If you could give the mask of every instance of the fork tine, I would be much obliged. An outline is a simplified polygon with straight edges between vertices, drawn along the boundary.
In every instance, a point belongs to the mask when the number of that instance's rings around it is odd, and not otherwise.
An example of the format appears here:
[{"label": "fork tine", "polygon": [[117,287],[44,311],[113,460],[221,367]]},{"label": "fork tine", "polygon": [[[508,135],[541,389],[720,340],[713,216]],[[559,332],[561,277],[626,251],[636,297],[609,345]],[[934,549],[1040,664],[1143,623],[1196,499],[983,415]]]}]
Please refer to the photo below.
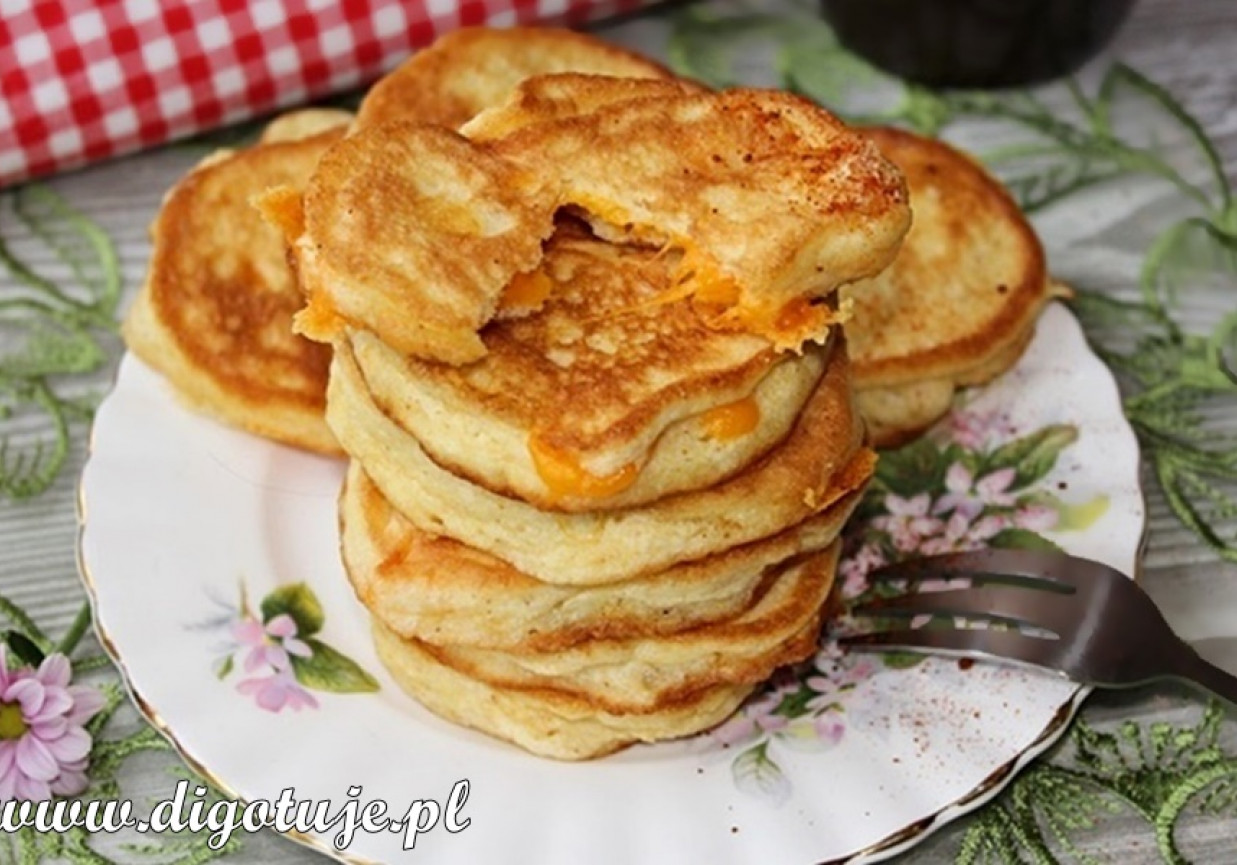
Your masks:
[{"label": "fork tine", "polygon": [[869,573],[866,579],[871,583],[899,581],[919,581],[927,579],[957,579],[968,578],[996,582],[1034,584],[1050,590],[1067,591],[1076,584],[1071,575],[1077,573],[1082,560],[1070,560],[1058,553],[1041,551],[991,549],[978,550],[911,559],[885,566]]},{"label": "fork tine", "polygon": [[849,610],[852,615],[866,617],[931,615],[989,619],[1050,630],[1058,634],[1066,633],[1079,620],[1081,611],[1078,600],[1068,594],[1052,591],[1042,591],[1031,587],[988,583],[973,587],[925,592],[910,592],[890,597],[877,598]]},{"label": "fork tine", "polygon": [[1052,669],[1069,676],[1074,671],[1058,666],[1063,657],[1064,641],[1026,635],[1016,631],[985,629],[944,629],[923,628],[874,632],[842,638],[839,642],[844,648],[867,651],[908,651],[925,650],[936,653],[996,660],[1015,661]]}]

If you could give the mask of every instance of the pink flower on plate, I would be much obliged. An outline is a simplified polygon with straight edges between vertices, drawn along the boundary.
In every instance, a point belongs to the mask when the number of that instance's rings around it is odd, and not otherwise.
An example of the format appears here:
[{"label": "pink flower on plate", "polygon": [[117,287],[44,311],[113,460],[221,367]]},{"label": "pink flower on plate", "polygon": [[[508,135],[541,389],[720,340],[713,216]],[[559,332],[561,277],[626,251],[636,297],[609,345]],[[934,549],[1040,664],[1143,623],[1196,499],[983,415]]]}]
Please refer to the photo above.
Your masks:
[{"label": "pink flower on plate", "polygon": [[776,733],[777,741],[795,751],[808,752],[818,752],[836,746],[842,739],[845,732],[845,725],[837,713],[827,712],[817,715],[810,715],[795,719],[784,728]]},{"label": "pink flower on plate", "polygon": [[243,663],[244,671],[251,673],[266,665],[277,672],[290,669],[290,655],[308,658],[313,654],[308,644],[297,638],[297,622],[285,612],[274,617],[264,625],[253,618],[244,619],[233,624],[233,633],[238,642],[249,649]]},{"label": "pink flower on plate", "polygon": [[773,691],[744,706],[741,711],[713,730],[710,736],[724,745],[732,745],[747,741],[765,733],[774,733],[784,728],[790,722],[787,717],[773,713],[781,702],[783,695],[777,691]]},{"label": "pink flower on plate", "polygon": [[309,692],[298,684],[288,668],[267,676],[254,677],[240,681],[237,686],[237,690],[244,695],[253,697],[260,708],[278,714],[285,708],[295,711],[305,708],[318,708],[318,702]]},{"label": "pink flower on plate", "polygon": [[948,434],[950,439],[968,450],[981,450],[993,441],[1009,437],[1014,433],[1014,429],[1008,418],[998,412],[981,412],[959,411],[950,415]]},{"label": "pink flower on plate", "polygon": [[942,533],[925,541],[919,548],[920,553],[927,556],[974,549],[985,546],[986,542],[1001,531],[1013,525],[1013,519],[1004,515],[986,515],[973,522],[960,511],[955,511],[946,524]]},{"label": "pink flower on plate", "polygon": [[890,493],[884,497],[884,506],[889,515],[875,518],[870,522],[873,527],[889,534],[896,548],[902,552],[911,552],[917,550],[923,538],[935,534],[941,528],[941,521],[929,515],[931,500],[927,493],[921,493],[909,499]]},{"label": "pink flower on plate", "polygon": [[838,569],[843,579],[842,596],[848,599],[857,597],[867,589],[867,575],[874,570],[888,563],[879,547],[870,543],[866,543],[856,551],[842,560]]},{"label": "pink flower on plate", "polygon": [[72,796],[84,791],[88,782],[85,772],[93,740],[83,725],[104,706],[104,697],[94,688],[71,685],[71,664],[63,654],[55,653],[46,657],[37,670],[27,667],[9,672],[5,648],[0,645],[0,801],[13,799],[36,801],[51,799],[52,795]]},{"label": "pink flower on plate", "polygon": [[1007,491],[1016,476],[1014,468],[999,469],[976,480],[968,469],[961,463],[956,462],[948,468],[945,478],[946,494],[940,497],[932,508],[933,514],[961,513],[968,522],[974,519],[988,507],[1007,507],[1014,504],[1014,496]]}]

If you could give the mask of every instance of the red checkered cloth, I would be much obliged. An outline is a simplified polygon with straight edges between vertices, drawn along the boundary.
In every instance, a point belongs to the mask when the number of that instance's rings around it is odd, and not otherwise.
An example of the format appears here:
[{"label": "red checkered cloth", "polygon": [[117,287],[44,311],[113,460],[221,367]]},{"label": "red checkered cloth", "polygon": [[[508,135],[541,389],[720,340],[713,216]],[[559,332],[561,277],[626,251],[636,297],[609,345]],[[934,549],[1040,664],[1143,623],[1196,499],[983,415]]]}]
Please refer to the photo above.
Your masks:
[{"label": "red checkered cloth", "polygon": [[476,24],[578,23],[638,7],[644,0],[251,0],[0,0],[0,186],[143,148],[365,84],[449,29]]}]

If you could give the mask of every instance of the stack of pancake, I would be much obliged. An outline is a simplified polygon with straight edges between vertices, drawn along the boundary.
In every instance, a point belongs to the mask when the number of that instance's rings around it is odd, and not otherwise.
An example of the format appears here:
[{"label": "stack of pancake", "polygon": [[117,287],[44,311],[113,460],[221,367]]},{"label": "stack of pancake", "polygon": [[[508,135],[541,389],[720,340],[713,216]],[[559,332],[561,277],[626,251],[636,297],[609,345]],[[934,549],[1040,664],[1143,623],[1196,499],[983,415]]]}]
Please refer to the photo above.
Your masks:
[{"label": "stack of pancake", "polygon": [[[874,469],[852,382],[883,442],[908,435],[925,424],[914,376],[968,384],[1013,362],[1048,291],[1041,250],[999,186],[958,153],[923,139],[870,132],[907,173],[912,196],[932,196],[893,267],[888,267],[909,222],[901,176],[872,147],[824,112],[793,97],[757,91],[711,94],[640,57],[565,30],[474,30],[451,34],[374,85],[354,117],[302,111],[276,121],[256,146],[210,157],[171,191],[153,229],[155,247],[147,282],[124,327],[129,344],[197,408],[267,437],[350,458],[340,502],[341,553],[359,598],[372,615],[378,652],[398,682],[435,712],[554,758],[598,757],[630,743],[690,734],[724,719],[775,667],[811,655],[827,607],[841,529]],[[956,279],[952,259],[1004,235],[1014,239]],[[977,310],[973,315],[922,317],[935,298]],[[955,349],[940,364],[918,364],[936,334]],[[842,336],[835,291],[845,283],[855,324]],[[948,228],[970,207],[970,234]],[[985,291],[982,306],[957,295]]]},{"label": "stack of pancake", "polygon": [[297,319],[299,332],[333,345],[325,418],[351,462],[340,503],[343,560],[358,596],[372,615],[378,654],[400,684],[434,712],[549,756],[574,760],[609,753],[630,743],[687,735],[720,722],[777,667],[812,655],[833,583],[840,531],[874,469],[851,393],[845,346],[830,299],[839,284],[879,272],[892,258],[910,220],[901,178],[871,144],[815,106],[784,94],[755,91],[708,92],[682,81],[569,74],[532,77],[457,132],[405,119],[364,121],[324,155],[305,187],[271,189],[259,205],[286,233],[308,306]]},{"label": "stack of pancake", "polygon": [[564,758],[595,757],[633,741],[683,735],[719,722],[774,668],[812,653],[836,564],[837,537],[874,465],[851,401],[842,340],[785,357],[760,338],[708,329],[686,300],[666,306],[642,305],[670,286],[671,256],[607,244],[566,227],[548,243],[544,268],[553,284],[540,313],[486,327],[484,360],[459,367],[409,359],[363,329],[336,343],[327,418],[352,459],[341,501],[342,555],[359,597],[374,616],[378,652],[400,683],[432,709],[451,719],[508,738],[537,753]]}]

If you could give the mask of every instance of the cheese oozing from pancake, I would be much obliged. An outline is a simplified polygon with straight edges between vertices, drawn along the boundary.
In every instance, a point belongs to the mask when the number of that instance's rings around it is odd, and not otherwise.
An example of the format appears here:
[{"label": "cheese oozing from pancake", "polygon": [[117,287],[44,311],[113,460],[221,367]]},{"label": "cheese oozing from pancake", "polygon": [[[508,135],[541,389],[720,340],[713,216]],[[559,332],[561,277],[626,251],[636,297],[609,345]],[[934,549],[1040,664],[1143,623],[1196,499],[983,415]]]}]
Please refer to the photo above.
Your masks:
[{"label": "cheese oozing from pancake", "polygon": [[[902,178],[875,147],[808,100],[773,91],[737,90],[720,93],[679,93],[607,103],[586,113],[530,123],[494,140],[474,142],[444,130],[399,121],[361,129],[337,145],[321,162],[304,195],[304,231],[292,244],[312,305],[297,327],[310,338],[333,341],[344,324],[369,329],[402,354],[454,364],[472,363],[487,351],[478,331],[500,311],[502,299],[513,279],[536,270],[559,211],[574,207],[606,240],[652,242],[679,253],[679,270],[666,302],[686,293],[712,309],[711,326],[763,335],[781,349],[801,350],[806,343],[823,342],[839,314],[823,302],[838,286],[876,273],[891,260],[910,220]],[[582,86],[603,86],[604,79],[575,76]]]},{"label": "cheese oozing from pancake", "polygon": [[473,364],[455,366],[405,357],[368,331],[355,331],[349,340],[374,397],[416,438],[436,462],[486,488],[549,508],[571,511],[630,506],[717,483],[763,456],[785,438],[823,373],[829,349],[813,346],[800,355],[778,353],[767,340],[738,331],[719,331],[709,326],[693,302],[651,303],[665,291],[677,267],[674,256],[639,247],[615,246],[585,235],[567,225],[546,245],[542,267],[529,279],[542,306],[534,313],[494,321],[480,332],[488,353]]}]

